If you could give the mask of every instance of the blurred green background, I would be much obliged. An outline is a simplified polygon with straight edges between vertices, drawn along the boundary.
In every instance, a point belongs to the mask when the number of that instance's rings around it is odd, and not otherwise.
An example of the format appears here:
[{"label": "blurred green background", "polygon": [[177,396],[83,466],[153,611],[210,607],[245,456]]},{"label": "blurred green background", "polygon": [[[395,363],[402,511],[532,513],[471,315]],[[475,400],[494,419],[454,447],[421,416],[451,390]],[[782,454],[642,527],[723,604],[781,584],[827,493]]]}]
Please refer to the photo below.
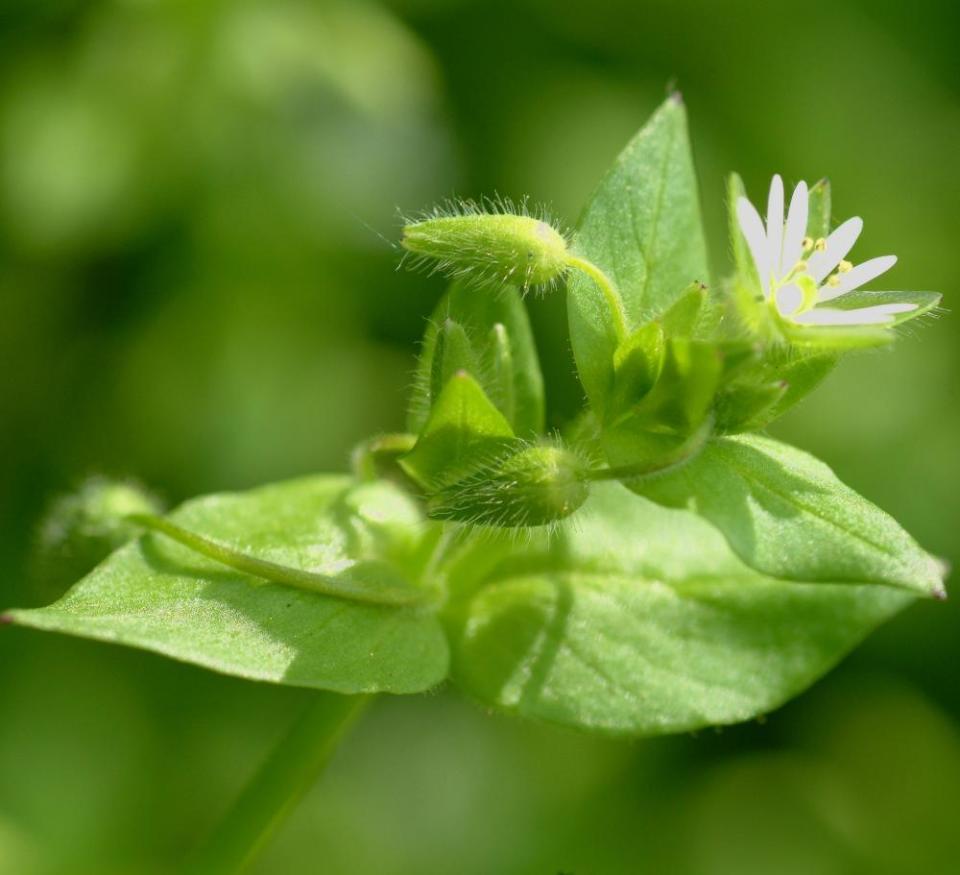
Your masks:
[{"label": "blurred green background", "polygon": [[[866,217],[858,258],[897,252],[888,287],[942,290],[948,309],[960,285],[959,10],[950,0],[811,0],[807,3],[613,0],[568,5],[551,0],[231,0],[1,0],[0,16],[0,604],[39,605],[58,595],[76,569],[32,559],[37,525],[50,499],[89,474],[136,475],[174,503],[192,494],[345,467],[350,446],[375,430],[399,428],[417,340],[443,281],[396,271],[397,209],[417,210],[449,194],[531,196],[571,224],[601,173],[674,81],[686,95],[715,269],[724,270],[723,176],[738,168],[757,197],[777,170],[789,180],[832,178],[836,217]],[[343,747],[328,773],[255,868],[256,873],[678,873],[732,875],[949,872],[960,858],[960,598],[944,604],[921,603],[882,630],[816,688],[762,722],[691,736],[636,742],[597,739],[486,714],[452,692],[379,703]],[[221,677],[145,653],[7,628],[0,638],[0,875],[172,873],[287,726],[306,694]],[[855,356],[775,431],[825,458],[846,481],[894,514],[927,548],[957,564],[960,520],[960,319],[952,315],[906,335],[894,351]],[[562,294],[531,303],[557,424],[580,403],[565,334]]]}]

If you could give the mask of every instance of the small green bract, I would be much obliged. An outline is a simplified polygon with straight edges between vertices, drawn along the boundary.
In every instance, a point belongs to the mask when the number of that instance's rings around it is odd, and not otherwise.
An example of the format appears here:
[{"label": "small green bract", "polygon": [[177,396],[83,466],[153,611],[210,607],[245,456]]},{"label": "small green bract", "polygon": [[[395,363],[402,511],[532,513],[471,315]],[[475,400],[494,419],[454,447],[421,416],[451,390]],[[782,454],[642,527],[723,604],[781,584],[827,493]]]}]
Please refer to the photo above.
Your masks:
[{"label": "small green bract", "polygon": [[[944,597],[944,568],[885,513],[842,483],[826,464],[758,432],[818,386],[844,354],[894,341],[896,325],[936,309],[936,293],[861,290],[892,263],[888,256],[854,266],[845,259],[861,223],[858,218],[831,229],[829,185],[799,183],[786,210],[782,182],[775,176],[766,224],[746,198],[738,176],[728,182],[733,273],[717,282],[710,278],[684,107],[675,95],[662,105],[605,174],[571,239],[543,216],[483,204],[432,213],[405,225],[402,244],[417,260],[455,277],[430,318],[419,357],[405,432],[375,436],[356,449],[353,475],[321,476],[191,501],[164,519],[134,494],[104,484],[67,503],[66,528],[128,540],[53,606],[6,613],[14,623],[140,647],[237,676],[348,693],[417,693],[449,680],[482,703],[525,716],[606,733],[646,736],[747,720],[775,708],[821,676],[877,625],[920,597]],[[578,416],[554,433],[545,430],[545,388],[522,293],[566,281],[570,343],[586,401]]]}]

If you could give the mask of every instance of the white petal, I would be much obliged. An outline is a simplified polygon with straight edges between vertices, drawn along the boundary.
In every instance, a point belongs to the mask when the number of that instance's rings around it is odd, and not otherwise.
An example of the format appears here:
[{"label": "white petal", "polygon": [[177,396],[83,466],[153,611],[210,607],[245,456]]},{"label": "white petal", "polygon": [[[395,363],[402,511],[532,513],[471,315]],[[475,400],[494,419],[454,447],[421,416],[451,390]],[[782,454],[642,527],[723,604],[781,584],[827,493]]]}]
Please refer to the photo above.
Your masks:
[{"label": "white petal", "polygon": [[766,228],[769,252],[771,260],[771,269],[776,272],[781,262],[784,223],[784,189],[782,180],[779,175],[774,175],[769,191]]},{"label": "white petal", "polygon": [[797,285],[793,284],[788,284],[776,290],[775,295],[775,301],[777,308],[781,315],[785,316],[789,316],[797,310],[803,302],[803,293]]},{"label": "white petal", "polygon": [[896,256],[890,255],[871,259],[858,265],[847,272],[839,275],[839,282],[836,286],[824,285],[818,291],[818,301],[827,301],[859,288],[889,270],[896,262]]},{"label": "white petal", "polygon": [[813,279],[819,283],[831,272],[848,253],[851,249],[862,231],[863,223],[859,216],[847,220],[831,233],[827,239],[825,249],[821,252],[814,252],[808,260],[808,272]]},{"label": "white petal", "polygon": [[915,309],[917,309],[918,305],[914,303],[901,302],[899,303],[891,303],[876,305],[874,305],[874,309],[887,313],[894,314],[904,312],[909,312]]},{"label": "white petal", "polygon": [[753,205],[745,197],[740,197],[737,202],[737,212],[740,228],[749,246],[760,280],[764,295],[768,293],[769,277],[771,265],[766,236],[761,218]]},{"label": "white petal", "polygon": [[785,276],[802,257],[802,244],[806,231],[808,216],[808,189],[806,183],[802,181],[796,187],[792,196],[785,228],[780,275]]},{"label": "white petal", "polygon": [[854,325],[883,324],[893,321],[892,314],[916,309],[916,304],[882,304],[856,309],[846,310],[834,308],[816,308],[794,317],[793,321],[800,324],[817,325]]}]

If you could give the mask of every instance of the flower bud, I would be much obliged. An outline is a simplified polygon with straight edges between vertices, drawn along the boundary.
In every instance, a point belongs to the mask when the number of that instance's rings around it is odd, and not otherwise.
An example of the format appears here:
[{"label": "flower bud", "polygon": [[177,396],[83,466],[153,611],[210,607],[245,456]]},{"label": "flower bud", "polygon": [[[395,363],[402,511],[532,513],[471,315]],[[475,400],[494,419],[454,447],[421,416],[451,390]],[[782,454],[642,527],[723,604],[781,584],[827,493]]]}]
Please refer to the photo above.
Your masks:
[{"label": "flower bud", "polygon": [[132,483],[96,477],[88,480],[74,493],[62,497],[56,501],[42,526],[41,535],[42,546],[48,550],[72,553],[78,552],[106,554],[136,536],[141,529],[129,520],[129,515],[139,513],[157,513],[160,509],[157,499]]},{"label": "flower bud", "polygon": [[495,279],[524,288],[549,284],[559,279],[567,268],[568,254],[567,242],[563,235],[546,222],[530,216],[506,213],[490,213],[468,210],[460,214],[434,216],[404,226],[402,245],[424,261],[434,263],[437,270],[456,276],[470,276],[480,279]]},{"label": "flower bud", "polygon": [[527,445],[479,469],[467,477],[434,494],[428,501],[428,515],[432,518],[509,528],[541,526],[561,520],[576,511],[587,498],[589,489],[581,461],[570,451],[555,446]]}]

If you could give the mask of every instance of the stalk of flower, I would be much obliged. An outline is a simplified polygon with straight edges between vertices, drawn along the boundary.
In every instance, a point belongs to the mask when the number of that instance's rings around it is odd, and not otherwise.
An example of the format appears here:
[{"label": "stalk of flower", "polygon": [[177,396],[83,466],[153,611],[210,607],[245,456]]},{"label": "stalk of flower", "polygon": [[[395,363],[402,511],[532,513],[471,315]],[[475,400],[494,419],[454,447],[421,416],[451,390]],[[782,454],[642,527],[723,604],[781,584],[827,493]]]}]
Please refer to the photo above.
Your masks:
[{"label": "stalk of flower", "polygon": [[[784,222],[784,189],[781,177],[776,174],[771,181],[765,225],[757,210],[747,198],[741,196],[736,203],[737,218],[755,264],[764,298],[778,318],[798,326],[874,326],[889,327],[927,311],[929,307],[916,302],[914,293],[860,292],[861,288],[886,272],[896,263],[896,256],[886,255],[870,259],[855,266],[847,257],[863,228],[863,220],[856,216],[844,222],[827,237],[814,240],[806,235],[810,191],[803,180],[794,189]],[[865,306],[852,306],[872,299],[876,301]],[[834,300],[835,306],[822,306]]]}]

